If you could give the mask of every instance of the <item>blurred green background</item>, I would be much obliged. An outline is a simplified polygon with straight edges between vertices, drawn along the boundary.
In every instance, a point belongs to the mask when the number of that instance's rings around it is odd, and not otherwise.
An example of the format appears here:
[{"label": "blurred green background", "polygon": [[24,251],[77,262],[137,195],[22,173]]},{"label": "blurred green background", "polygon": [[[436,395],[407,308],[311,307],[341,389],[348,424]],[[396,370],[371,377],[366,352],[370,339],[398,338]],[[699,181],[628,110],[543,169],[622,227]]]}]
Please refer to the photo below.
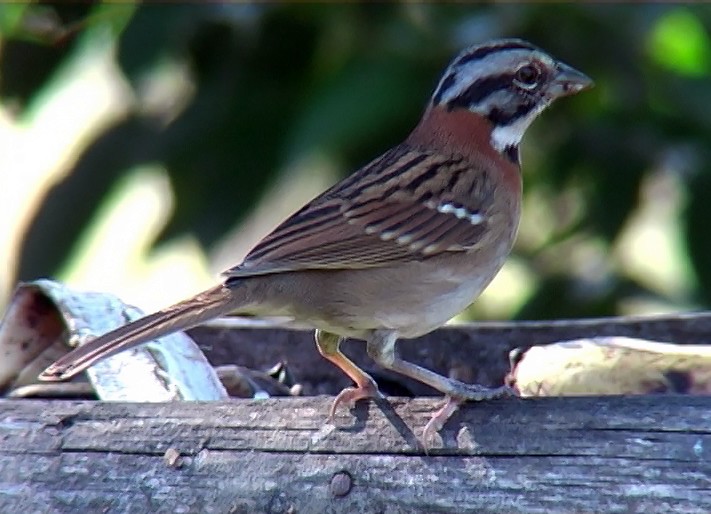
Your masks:
[{"label": "blurred green background", "polygon": [[522,148],[525,188],[523,220],[514,254],[488,291],[461,319],[578,317],[700,309],[711,305],[711,48],[711,6],[691,5],[400,4],[290,5],[268,4],[141,5],[89,2],[79,4],[0,4],[0,259],[0,308],[18,281],[50,276],[89,290],[109,290],[144,308],[161,307],[215,282],[219,272],[237,263],[261,236],[312,196],[404,138],[416,122],[443,69],[461,48],[496,37],[522,37],[590,75],[597,88],[556,104],[528,132]]}]

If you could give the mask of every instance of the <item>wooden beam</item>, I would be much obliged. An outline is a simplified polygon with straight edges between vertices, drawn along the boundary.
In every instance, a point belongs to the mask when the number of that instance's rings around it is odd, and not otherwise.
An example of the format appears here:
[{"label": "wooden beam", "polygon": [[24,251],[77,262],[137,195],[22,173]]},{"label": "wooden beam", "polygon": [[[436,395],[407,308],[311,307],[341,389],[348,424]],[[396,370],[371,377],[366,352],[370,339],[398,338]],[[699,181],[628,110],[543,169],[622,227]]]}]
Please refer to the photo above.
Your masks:
[{"label": "wooden beam", "polygon": [[324,421],[332,398],[324,397],[209,403],[133,404],[83,402],[1,401],[0,406],[0,512],[131,512],[270,513],[384,512],[391,513],[448,512],[597,512],[711,512],[711,397],[647,396],[643,397],[508,399],[464,406],[442,429],[442,446],[425,455],[417,438],[439,400],[431,399],[392,399],[388,402],[358,404],[352,412],[339,411],[334,427]]}]

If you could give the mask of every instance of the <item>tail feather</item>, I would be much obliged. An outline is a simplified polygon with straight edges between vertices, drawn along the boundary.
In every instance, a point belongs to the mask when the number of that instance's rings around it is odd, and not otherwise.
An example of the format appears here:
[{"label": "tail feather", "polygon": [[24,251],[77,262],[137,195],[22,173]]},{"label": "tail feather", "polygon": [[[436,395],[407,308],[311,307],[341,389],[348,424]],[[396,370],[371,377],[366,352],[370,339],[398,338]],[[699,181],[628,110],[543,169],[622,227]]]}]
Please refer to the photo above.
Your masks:
[{"label": "tail feather", "polygon": [[221,285],[205,291],[189,299],[157,312],[146,316],[109,332],[75,349],[55,362],[40,374],[39,379],[46,381],[59,381],[68,379],[81,372],[99,360],[174,332],[187,329],[233,310],[234,297],[230,288]]}]

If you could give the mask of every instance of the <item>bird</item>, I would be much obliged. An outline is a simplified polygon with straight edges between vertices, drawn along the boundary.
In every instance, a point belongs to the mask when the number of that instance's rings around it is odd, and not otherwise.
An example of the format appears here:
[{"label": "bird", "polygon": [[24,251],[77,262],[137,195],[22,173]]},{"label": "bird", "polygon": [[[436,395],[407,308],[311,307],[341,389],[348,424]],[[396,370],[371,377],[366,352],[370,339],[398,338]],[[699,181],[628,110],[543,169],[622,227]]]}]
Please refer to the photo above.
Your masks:
[{"label": "bird", "polygon": [[344,338],[364,339],[369,357],[384,368],[427,384],[453,401],[434,416],[428,427],[440,424],[442,415],[460,402],[494,399],[509,392],[506,386],[491,388],[457,381],[400,358],[395,341],[418,337],[440,327],[475,301],[502,267],[514,244],[521,213],[522,179],[519,158],[519,143],[532,121],[556,99],[575,94],[593,85],[592,79],[522,39],[497,39],[462,50],[443,73],[417,125],[405,139],[307,203],[257,243],[240,264],[225,271],[221,283],[183,301],[102,335],[71,351],[41,373],[41,381],[67,380],[101,359],[178,330],[184,330],[222,315],[287,316],[315,327],[316,346],[321,355],[343,371],[355,384],[338,393],[328,414],[331,421],[338,406],[359,400],[382,398],[375,380],[339,350]]}]

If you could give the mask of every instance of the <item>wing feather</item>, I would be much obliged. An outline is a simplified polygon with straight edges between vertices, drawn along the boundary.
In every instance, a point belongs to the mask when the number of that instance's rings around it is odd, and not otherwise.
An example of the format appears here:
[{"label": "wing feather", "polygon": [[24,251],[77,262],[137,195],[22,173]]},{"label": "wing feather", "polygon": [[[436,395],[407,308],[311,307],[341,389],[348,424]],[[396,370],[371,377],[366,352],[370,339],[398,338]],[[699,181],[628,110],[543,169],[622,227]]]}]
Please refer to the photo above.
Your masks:
[{"label": "wing feather", "polygon": [[[474,183],[486,179],[486,174],[477,173],[470,163],[461,158],[432,154],[399,145],[318,197],[282,223],[250,252],[242,264],[225,272],[229,276],[245,276],[299,270],[336,269],[353,269],[386,266],[408,261],[428,259],[445,252],[465,251],[478,243],[487,231],[489,223],[485,210],[493,197],[486,184]],[[446,173],[435,172],[441,168],[448,168]]]}]

